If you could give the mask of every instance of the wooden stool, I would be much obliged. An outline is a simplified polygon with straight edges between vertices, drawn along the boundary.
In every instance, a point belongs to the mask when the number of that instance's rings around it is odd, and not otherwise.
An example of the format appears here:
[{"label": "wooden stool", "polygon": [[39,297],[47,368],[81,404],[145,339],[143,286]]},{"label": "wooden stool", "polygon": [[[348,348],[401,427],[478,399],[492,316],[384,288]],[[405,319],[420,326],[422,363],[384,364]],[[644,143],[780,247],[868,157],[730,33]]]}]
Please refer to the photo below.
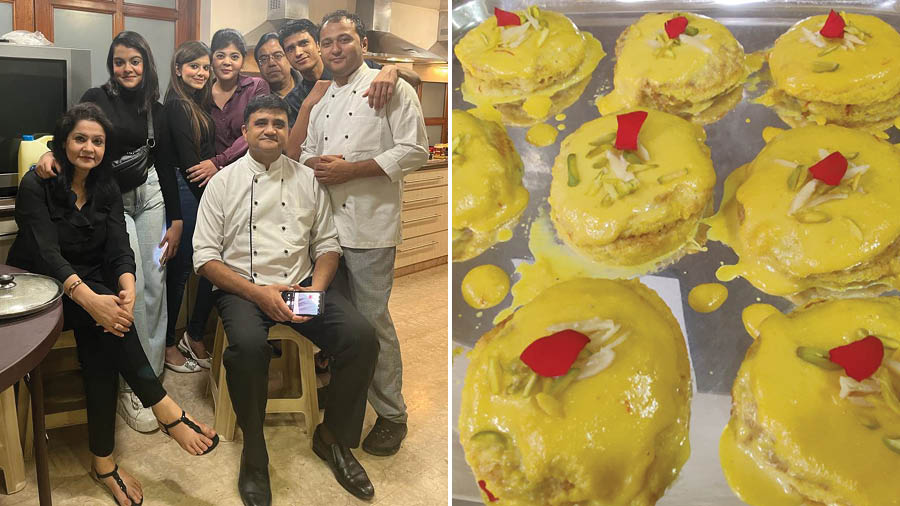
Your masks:
[{"label": "wooden stool", "polygon": [[3,473],[6,493],[11,494],[22,490],[26,483],[23,454],[20,442],[16,416],[16,405],[13,387],[10,387],[0,393],[0,467]]},{"label": "wooden stool", "polygon": [[[312,446],[312,435],[320,420],[320,415],[316,390],[316,377],[314,361],[315,347],[310,341],[287,325],[277,324],[269,329],[268,340],[281,340],[294,346],[284,346],[284,357],[288,365],[289,376],[286,381],[299,381],[301,394],[299,398],[269,398],[266,407],[266,413],[303,413],[305,421],[309,445]],[[214,428],[222,440],[233,441],[236,422],[236,415],[233,409],[225,377],[225,368],[223,364],[223,353],[229,342],[220,317],[217,327],[210,372],[209,390],[214,401],[215,411]]]},{"label": "wooden stool", "polygon": [[[62,383],[77,385],[76,388],[82,395],[80,366],[76,355],[74,351],[76,347],[73,330],[63,331],[42,364],[44,373],[45,391],[58,375]],[[24,380],[19,380],[19,392],[17,405],[19,436],[26,460],[32,456],[33,444],[33,429],[30,391]],[[46,413],[45,419],[46,429],[51,429],[88,423],[86,410],[79,401],[78,406],[61,407],[61,410]],[[66,352],[57,350],[73,350]],[[53,409],[51,405],[47,407]]]}]

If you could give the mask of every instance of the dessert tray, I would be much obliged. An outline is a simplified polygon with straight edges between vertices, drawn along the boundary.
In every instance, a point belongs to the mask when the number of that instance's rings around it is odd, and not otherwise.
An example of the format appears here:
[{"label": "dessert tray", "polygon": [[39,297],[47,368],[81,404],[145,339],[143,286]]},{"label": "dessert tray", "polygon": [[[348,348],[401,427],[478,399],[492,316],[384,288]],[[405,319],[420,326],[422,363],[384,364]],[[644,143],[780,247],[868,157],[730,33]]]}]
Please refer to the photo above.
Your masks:
[{"label": "dessert tray", "polygon": [[[646,12],[684,10],[712,17],[726,26],[743,46],[747,54],[771,48],[776,38],[799,20],[812,15],[827,14],[830,9],[876,15],[900,31],[900,2],[746,2],[739,0],[688,2],[595,2],[553,0],[536,2],[540,8],[558,11],[568,16],[583,31],[588,31],[601,42],[607,55],[602,59],[584,93],[565,113],[565,120],[547,120],[553,126],[565,125],[553,145],[538,148],[524,140],[527,128],[506,127],[525,166],[523,182],[531,197],[511,240],[501,242],[469,261],[453,263],[451,324],[453,342],[451,436],[454,505],[481,504],[478,486],[466,463],[456,430],[460,398],[467,362],[465,354],[483,334],[492,329],[495,316],[512,303],[512,294],[494,308],[482,310],[471,308],[463,299],[460,287],[464,276],[474,267],[485,264],[497,265],[511,276],[512,285],[518,280],[514,272],[517,264],[534,260],[528,246],[530,225],[550,208],[547,203],[551,181],[550,170],[559,151],[561,141],[584,123],[599,116],[594,100],[612,89],[615,43],[621,32]],[[718,449],[719,437],[729,418],[732,382],[752,340],[745,330],[741,318],[742,309],[754,303],[769,303],[785,313],[793,307],[787,300],[760,292],[741,277],[727,283],[728,299],[717,311],[705,314],[695,312],[686,304],[689,291],[699,284],[717,282],[715,271],[722,264],[734,264],[738,257],[721,243],[708,241],[707,251],[690,255],[643,280],[669,304],[685,333],[693,368],[694,386],[690,435],[692,454],[679,476],[657,505],[728,506],[745,504],[730,491],[719,464]],[[789,128],[770,108],[751,102],[769,88],[766,66],[748,80],[741,102],[721,120],[705,127],[717,176],[714,204],[718,210],[726,176],[755,157],[764,146],[762,131],[765,127]],[[494,6],[507,10],[523,9],[532,2],[475,0],[453,3],[451,23],[453,47],[466,32],[492,15]],[[469,109],[475,106],[464,101],[459,89],[463,79],[463,70],[454,56],[452,80],[452,108]],[[893,144],[900,143],[900,133],[895,127],[887,131]]]}]

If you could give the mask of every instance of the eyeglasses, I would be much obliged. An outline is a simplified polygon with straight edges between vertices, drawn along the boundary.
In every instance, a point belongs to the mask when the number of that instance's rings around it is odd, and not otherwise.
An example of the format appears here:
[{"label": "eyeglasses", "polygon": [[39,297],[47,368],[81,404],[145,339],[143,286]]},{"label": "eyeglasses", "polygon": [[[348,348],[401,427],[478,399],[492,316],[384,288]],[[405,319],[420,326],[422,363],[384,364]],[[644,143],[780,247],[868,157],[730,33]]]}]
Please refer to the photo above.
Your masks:
[{"label": "eyeglasses", "polygon": [[266,65],[270,60],[271,57],[275,62],[279,62],[285,57],[285,53],[281,52],[278,52],[271,55],[264,55],[260,56],[257,60],[260,65]]}]

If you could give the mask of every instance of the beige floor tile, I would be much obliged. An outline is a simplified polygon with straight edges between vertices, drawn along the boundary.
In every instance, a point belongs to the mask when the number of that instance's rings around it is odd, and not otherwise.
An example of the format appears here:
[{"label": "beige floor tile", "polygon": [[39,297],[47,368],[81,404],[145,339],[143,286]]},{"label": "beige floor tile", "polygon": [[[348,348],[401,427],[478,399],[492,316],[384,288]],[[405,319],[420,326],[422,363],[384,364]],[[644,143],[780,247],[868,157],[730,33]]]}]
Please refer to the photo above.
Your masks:
[{"label": "beige floor tile", "polygon": [[[328,468],[309,448],[301,417],[293,415],[269,415],[265,429],[270,459],[270,472],[275,506],[374,504],[388,506],[430,506],[446,504],[448,463],[447,444],[447,269],[445,265],[396,279],[390,306],[401,343],[404,363],[404,393],[409,409],[409,434],[400,452],[393,457],[375,457],[356,449],[354,453],[366,469],[376,489],[375,499],[369,503],[354,498],[337,484]],[[117,425],[117,456],[119,464],[141,480],[147,505],[241,506],[236,485],[241,448],[240,431],[233,442],[224,442],[210,455],[196,458],[185,454],[175,442],[159,432],[144,435],[132,431],[119,419]],[[71,506],[107,506],[115,503],[106,491],[90,479],[86,425],[50,430],[50,468],[54,505]],[[194,415],[204,421],[212,422],[213,406],[207,391],[207,375],[166,373],[163,384],[171,395]],[[25,489],[13,495],[0,495],[0,506],[37,505],[37,491],[33,460],[25,464],[29,479]],[[364,436],[375,422],[375,413],[368,407],[364,428]]]}]

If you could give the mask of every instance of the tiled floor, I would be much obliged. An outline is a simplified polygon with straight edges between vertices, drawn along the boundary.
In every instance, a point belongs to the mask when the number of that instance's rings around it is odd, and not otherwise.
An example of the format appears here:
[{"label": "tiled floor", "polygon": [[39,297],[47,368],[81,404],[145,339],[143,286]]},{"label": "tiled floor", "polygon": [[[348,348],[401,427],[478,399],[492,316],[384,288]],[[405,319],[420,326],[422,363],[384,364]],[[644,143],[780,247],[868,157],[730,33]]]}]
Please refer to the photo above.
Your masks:
[{"label": "tiled floor", "polygon": [[[290,415],[269,415],[265,428],[270,458],[270,471],[275,505],[336,505],[369,504],[400,506],[412,505],[433,506],[447,503],[448,446],[447,379],[447,266],[443,265],[396,279],[390,308],[402,345],[404,368],[404,393],[409,411],[409,435],[397,455],[385,458],[371,456],[359,449],[354,452],[367,471],[376,489],[376,496],[370,504],[357,500],[338,485],[327,466],[309,450],[301,418]],[[213,454],[203,457],[190,457],[176,443],[158,432],[144,436],[132,431],[119,419],[116,454],[119,463],[142,482],[146,504],[217,506],[241,505],[236,485],[241,447],[240,442],[223,442]],[[50,469],[54,505],[113,505],[111,497],[90,479],[86,425],[49,431]],[[203,420],[212,423],[213,406],[206,390],[207,374],[175,374],[170,372],[165,375],[164,385],[177,401]],[[36,505],[38,501],[33,461],[28,461],[28,486],[14,495],[0,495],[0,506]],[[375,420],[374,412],[369,407],[364,428],[365,435]]]}]

